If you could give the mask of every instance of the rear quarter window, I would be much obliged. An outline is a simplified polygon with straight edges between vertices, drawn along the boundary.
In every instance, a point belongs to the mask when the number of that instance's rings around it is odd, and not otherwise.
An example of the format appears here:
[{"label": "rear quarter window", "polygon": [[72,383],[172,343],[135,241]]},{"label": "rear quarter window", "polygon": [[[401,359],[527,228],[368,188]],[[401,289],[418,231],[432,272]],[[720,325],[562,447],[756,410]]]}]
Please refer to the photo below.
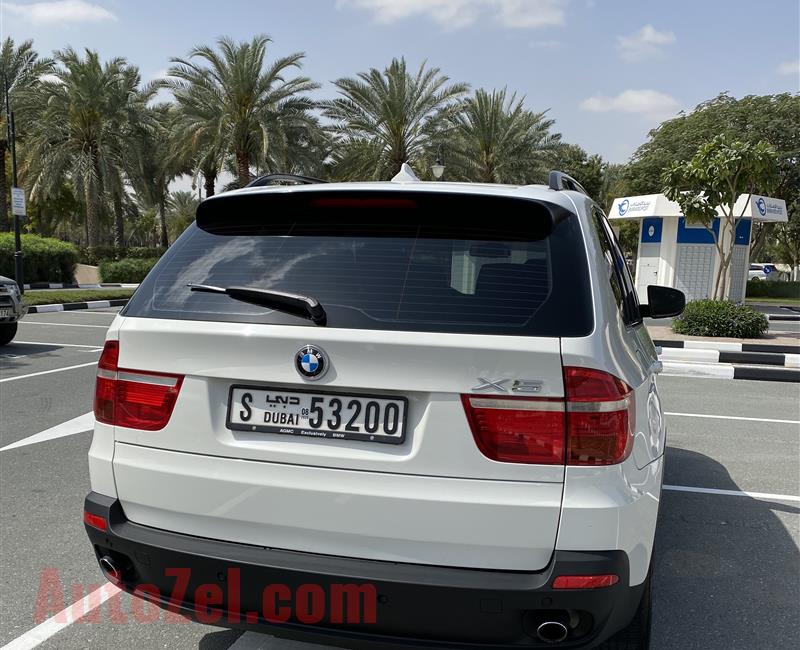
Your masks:
[{"label": "rear quarter window", "polygon": [[194,223],[166,253],[130,301],[123,314],[136,317],[292,325],[315,327],[310,321],[279,311],[234,300],[227,296],[190,291],[189,284],[256,287],[316,297],[328,314],[327,327],[531,336],[582,336],[592,332],[593,320],[586,259],[577,217],[535,201],[453,197],[451,201],[415,197],[362,202],[337,195],[335,199],[292,202],[284,197],[275,201],[267,194],[240,201],[219,198],[213,219],[199,220],[204,229]]}]

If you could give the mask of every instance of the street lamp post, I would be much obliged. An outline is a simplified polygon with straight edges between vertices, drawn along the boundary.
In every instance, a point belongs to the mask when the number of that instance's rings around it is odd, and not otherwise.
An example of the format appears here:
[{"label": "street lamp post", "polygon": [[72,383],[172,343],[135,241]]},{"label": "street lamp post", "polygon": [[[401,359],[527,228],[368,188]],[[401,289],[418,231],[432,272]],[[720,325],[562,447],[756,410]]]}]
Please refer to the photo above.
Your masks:
[{"label": "street lamp post", "polygon": [[432,165],[431,170],[436,180],[439,181],[443,178],[445,167],[443,161],[442,151],[442,147],[443,146],[439,145],[437,151],[437,157],[435,163]]},{"label": "street lamp post", "polygon": [[[18,178],[16,154],[14,113],[10,108],[8,81],[4,74],[4,84],[8,139],[12,162],[12,195],[14,189],[18,189]],[[16,210],[12,209],[14,225],[15,251],[14,255],[15,277],[20,293],[24,293],[23,258],[20,229],[21,227],[20,218]]]}]

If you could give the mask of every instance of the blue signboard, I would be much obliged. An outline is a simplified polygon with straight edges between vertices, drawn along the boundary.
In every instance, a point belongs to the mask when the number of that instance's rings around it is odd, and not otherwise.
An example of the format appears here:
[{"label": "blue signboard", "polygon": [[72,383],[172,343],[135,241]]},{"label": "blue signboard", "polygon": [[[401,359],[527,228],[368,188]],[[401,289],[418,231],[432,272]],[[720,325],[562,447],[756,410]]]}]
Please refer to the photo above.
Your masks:
[{"label": "blue signboard", "polygon": [[663,220],[659,217],[649,217],[642,220],[641,243],[660,243],[662,239],[662,230]]},{"label": "blue signboard", "polygon": [[[687,225],[684,217],[680,217],[678,221],[677,244],[714,244],[714,237],[705,226],[698,224]],[[719,218],[715,218],[711,227],[718,238],[720,225]]]},{"label": "blue signboard", "polygon": [[752,223],[750,219],[743,219],[738,222],[736,229],[736,234],[735,245],[748,245],[750,241],[751,229],[751,225]]}]

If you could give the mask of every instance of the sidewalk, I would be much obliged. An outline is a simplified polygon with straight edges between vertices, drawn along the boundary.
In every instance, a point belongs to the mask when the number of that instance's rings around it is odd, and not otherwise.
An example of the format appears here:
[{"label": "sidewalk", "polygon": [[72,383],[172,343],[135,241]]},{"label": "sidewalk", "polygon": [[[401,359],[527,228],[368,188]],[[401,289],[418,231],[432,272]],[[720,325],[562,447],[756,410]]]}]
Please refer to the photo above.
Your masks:
[{"label": "sidewalk", "polygon": [[769,332],[762,337],[753,339],[716,337],[707,337],[689,336],[675,333],[670,326],[660,325],[648,325],[647,328],[653,340],[675,341],[724,342],[744,344],[753,344],[761,346],[773,345],[780,346],[791,346],[798,347],[798,352],[800,352],[800,332]]}]

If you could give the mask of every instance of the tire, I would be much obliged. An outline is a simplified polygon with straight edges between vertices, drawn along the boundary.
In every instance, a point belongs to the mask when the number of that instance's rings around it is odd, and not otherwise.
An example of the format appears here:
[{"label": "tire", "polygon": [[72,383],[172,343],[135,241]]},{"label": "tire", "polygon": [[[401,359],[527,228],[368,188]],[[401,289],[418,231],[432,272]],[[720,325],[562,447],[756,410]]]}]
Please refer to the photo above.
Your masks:
[{"label": "tire", "polygon": [[652,567],[646,579],[641,600],[633,619],[629,625],[597,648],[599,650],[648,650],[650,646],[652,598]]},{"label": "tire", "polygon": [[11,323],[0,323],[0,346],[6,345],[12,341],[16,334],[18,325],[16,321]]}]

